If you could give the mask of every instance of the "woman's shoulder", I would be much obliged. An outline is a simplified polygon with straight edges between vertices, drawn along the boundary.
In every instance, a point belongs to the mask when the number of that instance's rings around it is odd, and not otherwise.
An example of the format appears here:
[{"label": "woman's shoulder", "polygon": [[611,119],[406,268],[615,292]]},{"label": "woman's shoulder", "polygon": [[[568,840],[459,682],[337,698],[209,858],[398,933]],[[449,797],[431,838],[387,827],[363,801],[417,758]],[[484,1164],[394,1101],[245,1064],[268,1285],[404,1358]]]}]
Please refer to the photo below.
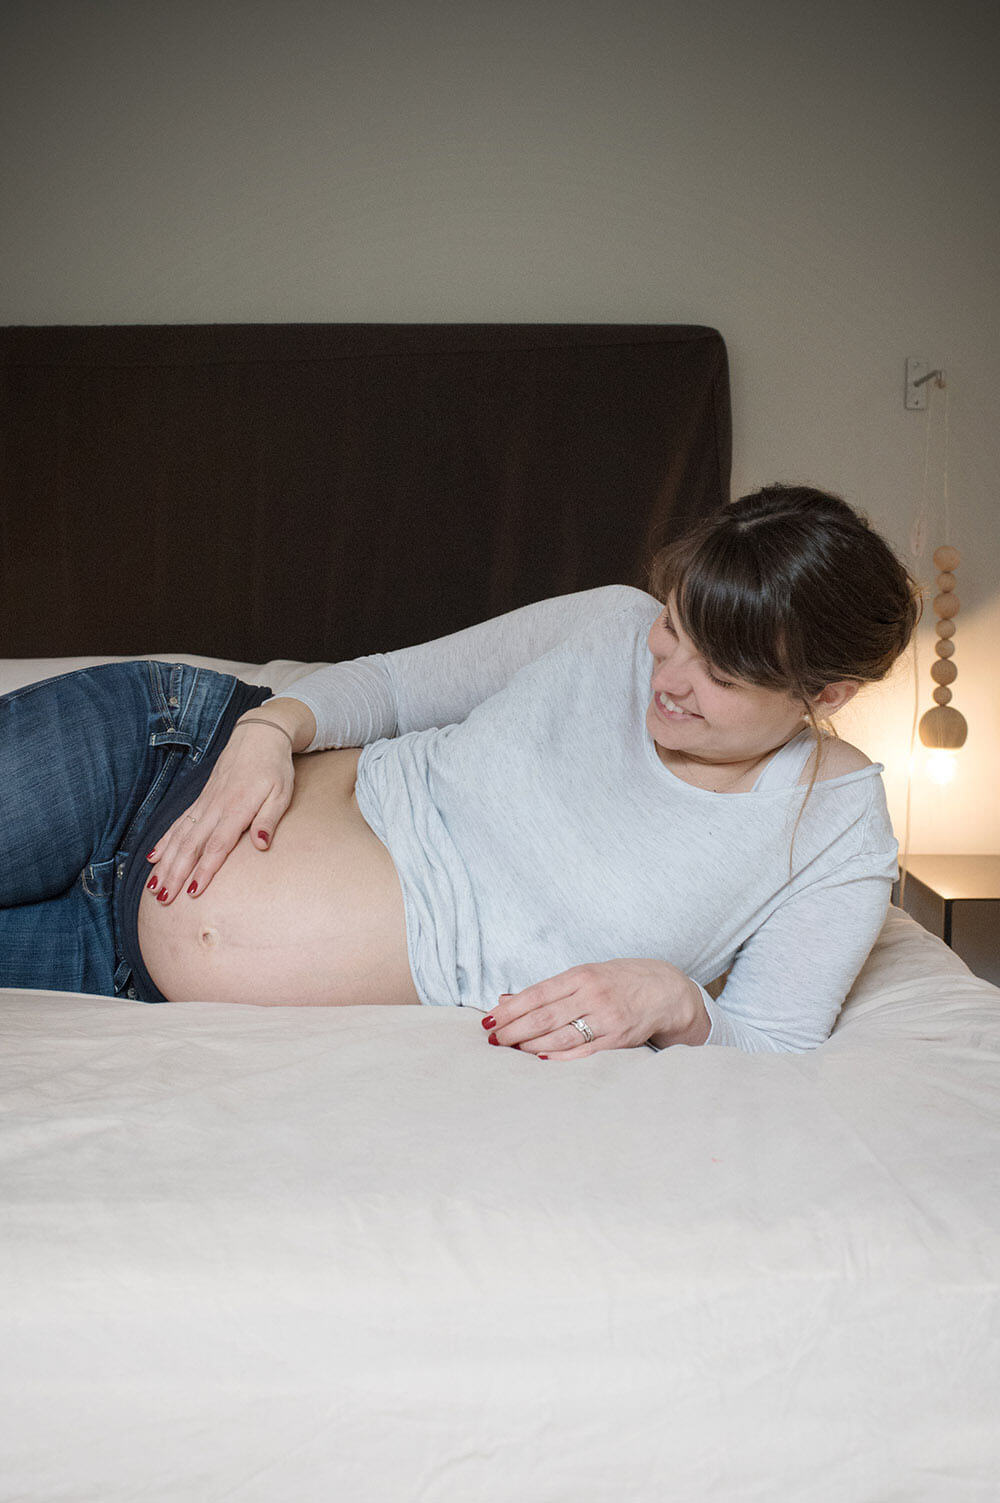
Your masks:
[{"label": "woman's shoulder", "polygon": [[631,659],[638,644],[644,649],[650,627],[663,608],[656,599],[638,588],[627,585],[607,585],[594,588],[563,599],[574,602],[578,610],[578,618],[569,642],[577,647],[585,647],[588,652],[602,642],[614,656]]},{"label": "woman's shoulder", "polygon": [[651,622],[663,609],[663,604],[645,591],[634,586],[618,584],[595,587],[587,593],[601,612],[607,615],[618,615],[626,613]]},{"label": "woman's shoulder", "polygon": [[[816,781],[826,781],[859,771],[873,765],[872,760],[859,748],[835,735],[824,735],[820,745],[819,765],[816,774]],[[812,776],[813,758],[809,757],[801,781],[808,782]]]}]

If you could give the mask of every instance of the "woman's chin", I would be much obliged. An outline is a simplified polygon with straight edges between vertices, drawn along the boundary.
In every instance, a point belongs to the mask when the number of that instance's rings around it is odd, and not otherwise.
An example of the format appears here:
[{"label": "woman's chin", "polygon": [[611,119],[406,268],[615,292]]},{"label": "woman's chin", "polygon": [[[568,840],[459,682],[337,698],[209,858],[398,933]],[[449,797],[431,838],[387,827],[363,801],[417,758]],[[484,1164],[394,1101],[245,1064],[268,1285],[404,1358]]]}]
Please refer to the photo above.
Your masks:
[{"label": "woman's chin", "polygon": [[659,713],[654,704],[651,703],[646,713],[646,727],[655,743],[666,751],[693,748],[700,727],[703,723],[702,717],[680,717],[668,719]]}]

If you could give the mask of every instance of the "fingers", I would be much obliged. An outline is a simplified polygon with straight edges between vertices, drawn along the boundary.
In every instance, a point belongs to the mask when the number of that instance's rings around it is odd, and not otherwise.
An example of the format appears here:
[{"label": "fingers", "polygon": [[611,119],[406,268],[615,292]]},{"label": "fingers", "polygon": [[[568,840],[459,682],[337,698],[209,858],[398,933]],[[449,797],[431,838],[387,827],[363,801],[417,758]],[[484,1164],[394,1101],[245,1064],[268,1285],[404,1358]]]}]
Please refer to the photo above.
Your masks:
[{"label": "fingers", "polygon": [[256,817],[249,826],[252,840],[258,849],[265,850],[269,848],[274,832],[287,809],[290,799],[290,790],[274,789],[264,801]]},{"label": "fingers", "polygon": [[[579,1031],[568,1023],[545,1034],[518,1041],[513,1046],[524,1052],[550,1057],[585,1057],[590,1054],[612,1046],[610,1040],[602,1040],[594,1029],[594,1038],[588,1042]],[[497,1040],[498,1044],[506,1042],[500,1034]]]},{"label": "fingers", "polygon": [[182,894],[196,898],[203,893],[247,830],[255,847],[263,851],[270,848],[274,832],[291,798],[281,792],[273,792],[261,803],[254,798],[248,813],[247,806],[207,804],[205,813],[200,813],[201,799],[171,826],[147,857],[155,867],[147,886],[160,903],[169,904]]},{"label": "fingers", "polygon": [[559,1029],[577,1014],[573,1009],[578,983],[574,972],[570,971],[525,988],[521,993],[502,995],[492,1015],[502,1043],[511,1044],[546,1035]]},{"label": "fingers", "polygon": [[170,826],[147,857],[153,867],[147,887],[160,903],[167,904],[175,900],[181,892],[188,891],[192,897],[204,888],[206,879],[205,871],[195,874],[207,845],[208,830],[202,823],[197,803]]},{"label": "fingers", "polygon": [[549,1058],[582,1058],[600,1050],[617,1046],[617,1038],[601,1036],[602,1031],[592,1012],[584,1020],[594,1037],[587,1039],[585,1031],[574,1026],[572,1021],[587,1012],[587,982],[590,976],[585,967],[578,967],[534,985],[517,994],[501,996],[494,1011],[482,1020],[491,1042]]},{"label": "fingers", "polygon": [[545,1060],[566,1060],[584,1058],[603,1049],[614,1047],[612,1039],[602,1039],[595,1034],[593,1041],[585,1042],[579,1031],[569,1023],[548,1033],[517,1040],[514,1029],[509,1027],[501,1031],[489,1026],[493,1020],[493,1015],[482,1020],[484,1027],[490,1027],[488,1038],[489,1044],[504,1045]]},{"label": "fingers", "polygon": [[[197,897],[205,891],[213,878],[242,837],[247,827],[246,819],[236,813],[222,817],[207,836],[188,873],[183,876],[182,883],[186,896]],[[268,843],[255,838],[254,843],[266,850]],[[260,821],[255,819],[251,822],[256,826]]]},{"label": "fingers", "polygon": [[[585,1058],[596,1053],[609,1049],[611,1045],[603,1045],[596,1042],[592,1044],[584,1044],[577,1048],[572,1048],[565,1050],[553,1050],[549,1052],[536,1053],[535,1057],[541,1060],[560,1062]],[[525,1046],[521,1046],[520,1052],[535,1052],[526,1050]]]},{"label": "fingers", "polygon": [[167,905],[183,894],[200,897],[246,832],[257,850],[269,850],[278,824],[291,801],[294,785],[294,767],[288,739],[267,735],[255,737],[246,729],[225,747],[202,792],[187,811],[167,829],[147,857],[154,869],[147,885],[158,901]]}]

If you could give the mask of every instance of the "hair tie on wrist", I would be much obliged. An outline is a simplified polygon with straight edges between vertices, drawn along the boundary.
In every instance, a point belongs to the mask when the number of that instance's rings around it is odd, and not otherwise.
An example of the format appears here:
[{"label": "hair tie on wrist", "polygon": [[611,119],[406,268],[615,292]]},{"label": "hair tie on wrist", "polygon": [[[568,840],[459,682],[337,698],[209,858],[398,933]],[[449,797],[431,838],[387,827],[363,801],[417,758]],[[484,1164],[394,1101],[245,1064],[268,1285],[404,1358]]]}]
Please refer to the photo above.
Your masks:
[{"label": "hair tie on wrist", "polygon": [[294,741],[292,735],[282,726],[278,722],[262,717],[242,717],[237,723],[238,726],[254,723],[266,725],[278,730],[288,739],[294,753]]}]

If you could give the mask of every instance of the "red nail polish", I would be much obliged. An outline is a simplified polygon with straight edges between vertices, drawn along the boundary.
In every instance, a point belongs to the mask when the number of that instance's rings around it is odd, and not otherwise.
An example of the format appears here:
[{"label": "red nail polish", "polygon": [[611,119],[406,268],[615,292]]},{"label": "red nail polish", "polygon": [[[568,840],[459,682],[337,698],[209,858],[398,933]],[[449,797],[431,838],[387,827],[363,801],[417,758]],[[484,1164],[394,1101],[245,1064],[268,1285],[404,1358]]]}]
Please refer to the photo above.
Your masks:
[{"label": "red nail polish", "polygon": [[496,1021],[493,1015],[490,1014],[481,1019],[482,1025],[485,1029],[492,1029],[496,1027]]},{"label": "red nail polish", "polygon": [[148,890],[155,891],[157,886],[157,879],[155,875],[150,878],[146,886]]},{"label": "red nail polish", "polygon": [[540,1054],[536,1057],[541,1060],[547,1060],[549,1057],[543,1054]]},{"label": "red nail polish", "polygon": [[148,860],[152,860],[155,855],[155,846],[151,851],[147,853],[146,858]]},{"label": "red nail polish", "polygon": [[165,902],[169,896],[166,889],[162,889],[157,896],[157,902]]},{"label": "red nail polish", "polygon": [[258,830],[257,835],[259,840],[260,840],[266,845],[269,841],[269,836],[267,831],[263,830]]},{"label": "red nail polish", "polygon": [[498,1039],[495,1032],[490,1034],[488,1038],[488,1042],[492,1045],[498,1045],[499,1043]]},{"label": "red nail polish", "polygon": [[197,892],[198,886],[197,881],[193,880],[186,889],[188,895],[193,895]]}]

